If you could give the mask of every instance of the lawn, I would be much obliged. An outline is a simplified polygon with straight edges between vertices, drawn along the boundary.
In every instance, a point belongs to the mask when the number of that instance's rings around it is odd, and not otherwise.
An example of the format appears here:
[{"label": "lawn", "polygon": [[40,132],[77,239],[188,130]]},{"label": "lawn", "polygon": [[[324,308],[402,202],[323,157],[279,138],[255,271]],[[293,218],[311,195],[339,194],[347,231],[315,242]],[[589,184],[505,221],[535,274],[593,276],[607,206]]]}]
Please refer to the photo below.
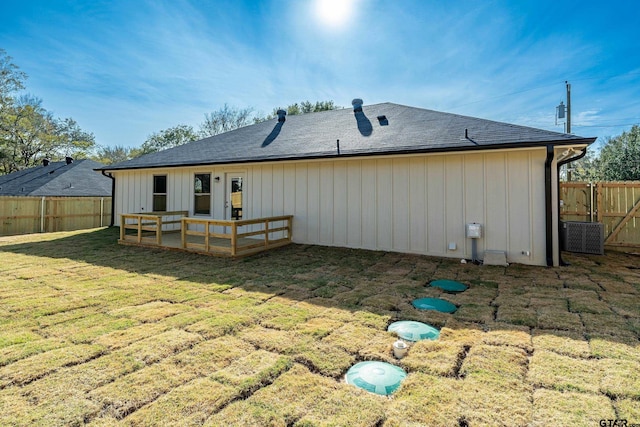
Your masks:
[{"label": "lawn", "polygon": [[[572,266],[559,268],[478,266],[445,259],[404,254],[296,245],[238,260],[117,245],[117,228],[0,238],[0,426],[52,426],[59,425],[128,426],[159,425],[176,426],[598,426],[600,420],[627,419],[629,423],[640,423],[640,256],[609,251],[606,256],[564,255]],[[366,360],[385,361],[399,365],[409,373],[399,389],[390,397],[378,396],[345,384],[343,377],[351,365]],[[420,320],[442,329],[438,340],[414,343],[400,362],[391,356],[395,336],[385,330],[395,320]],[[410,302],[417,297],[441,297],[459,306],[454,315],[415,310]],[[454,279],[470,286],[463,294],[448,294],[427,285],[434,279]]]}]

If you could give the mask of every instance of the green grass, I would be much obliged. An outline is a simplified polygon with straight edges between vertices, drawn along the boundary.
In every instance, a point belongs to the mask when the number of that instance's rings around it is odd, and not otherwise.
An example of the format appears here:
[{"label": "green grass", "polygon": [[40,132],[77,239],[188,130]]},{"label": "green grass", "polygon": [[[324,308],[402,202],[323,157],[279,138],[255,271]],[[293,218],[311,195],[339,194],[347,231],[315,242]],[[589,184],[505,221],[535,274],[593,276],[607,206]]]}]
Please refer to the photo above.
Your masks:
[{"label": "green grass", "polygon": [[[640,340],[640,277],[626,266],[637,264],[637,256],[614,252],[601,257],[564,254],[572,266],[554,269],[516,265],[504,268],[463,265],[456,261],[413,255],[296,245],[238,260],[212,258],[199,255],[116,245],[116,228],[0,238],[0,418],[0,425],[23,426],[161,426],[244,426],[489,426],[596,425],[600,419],[626,418],[631,423],[640,423]],[[371,394],[344,383],[344,374],[354,363],[379,359],[405,368],[408,376],[391,398]],[[392,356],[392,344],[397,338],[385,329],[395,320],[419,320],[442,329],[439,340],[413,343],[405,359],[397,360]],[[441,297],[461,306],[455,314],[415,310],[410,301],[418,297]],[[454,279],[469,285],[468,291],[450,295],[427,285],[434,279]]]}]

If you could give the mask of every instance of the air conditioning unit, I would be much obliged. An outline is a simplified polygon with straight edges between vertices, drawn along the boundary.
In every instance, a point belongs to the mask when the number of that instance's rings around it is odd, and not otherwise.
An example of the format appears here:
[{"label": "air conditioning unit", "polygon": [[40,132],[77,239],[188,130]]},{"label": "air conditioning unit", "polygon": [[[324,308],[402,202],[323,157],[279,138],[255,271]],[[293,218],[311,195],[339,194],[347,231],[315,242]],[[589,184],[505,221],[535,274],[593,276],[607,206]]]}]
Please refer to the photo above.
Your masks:
[{"label": "air conditioning unit", "polygon": [[565,251],[604,255],[604,224],[592,222],[564,221],[560,221],[561,231],[561,248]]}]

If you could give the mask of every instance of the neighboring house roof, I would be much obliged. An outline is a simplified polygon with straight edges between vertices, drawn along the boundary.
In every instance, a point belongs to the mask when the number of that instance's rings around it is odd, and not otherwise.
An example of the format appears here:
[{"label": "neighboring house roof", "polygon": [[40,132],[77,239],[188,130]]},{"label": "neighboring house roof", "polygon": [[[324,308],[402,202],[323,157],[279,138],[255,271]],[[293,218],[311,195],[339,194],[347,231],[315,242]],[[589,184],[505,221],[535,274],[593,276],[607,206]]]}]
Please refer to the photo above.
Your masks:
[{"label": "neighboring house roof", "polygon": [[589,138],[481,119],[388,103],[382,103],[363,107],[359,113],[350,108],[290,116],[283,122],[274,119],[169,149],[101,168],[105,170],[114,170],[213,164],[224,164],[281,160],[428,152],[459,151],[534,146],[573,144],[591,144],[596,138]]},{"label": "neighboring house roof", "polygon": [[61,162],[52,162],[45,166],[34,167],[0,176],[0,195],[9,196],[102,196],[107,197],[111,196],[111,179],[102,175],[95,170],[105,165],[91,160],[76,160],[71,163]]}]

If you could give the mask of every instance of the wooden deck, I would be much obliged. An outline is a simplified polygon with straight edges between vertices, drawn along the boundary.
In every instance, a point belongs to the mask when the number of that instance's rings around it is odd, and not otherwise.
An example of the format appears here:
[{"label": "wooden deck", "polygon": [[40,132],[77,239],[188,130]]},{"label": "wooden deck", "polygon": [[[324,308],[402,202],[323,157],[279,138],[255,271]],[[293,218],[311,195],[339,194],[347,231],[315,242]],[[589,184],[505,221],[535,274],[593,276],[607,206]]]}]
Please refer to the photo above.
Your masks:
[{"label": "wooden deck", "polygon": [[177,211],[173,212],[160,212],[128,214],[121,215],[120,234],[119,244],[179,250],[217,256],[239,257],[286,245],[291,243],[292,216],[283,216],[243,220],[217,220],[186,217],[186,211]]}]

